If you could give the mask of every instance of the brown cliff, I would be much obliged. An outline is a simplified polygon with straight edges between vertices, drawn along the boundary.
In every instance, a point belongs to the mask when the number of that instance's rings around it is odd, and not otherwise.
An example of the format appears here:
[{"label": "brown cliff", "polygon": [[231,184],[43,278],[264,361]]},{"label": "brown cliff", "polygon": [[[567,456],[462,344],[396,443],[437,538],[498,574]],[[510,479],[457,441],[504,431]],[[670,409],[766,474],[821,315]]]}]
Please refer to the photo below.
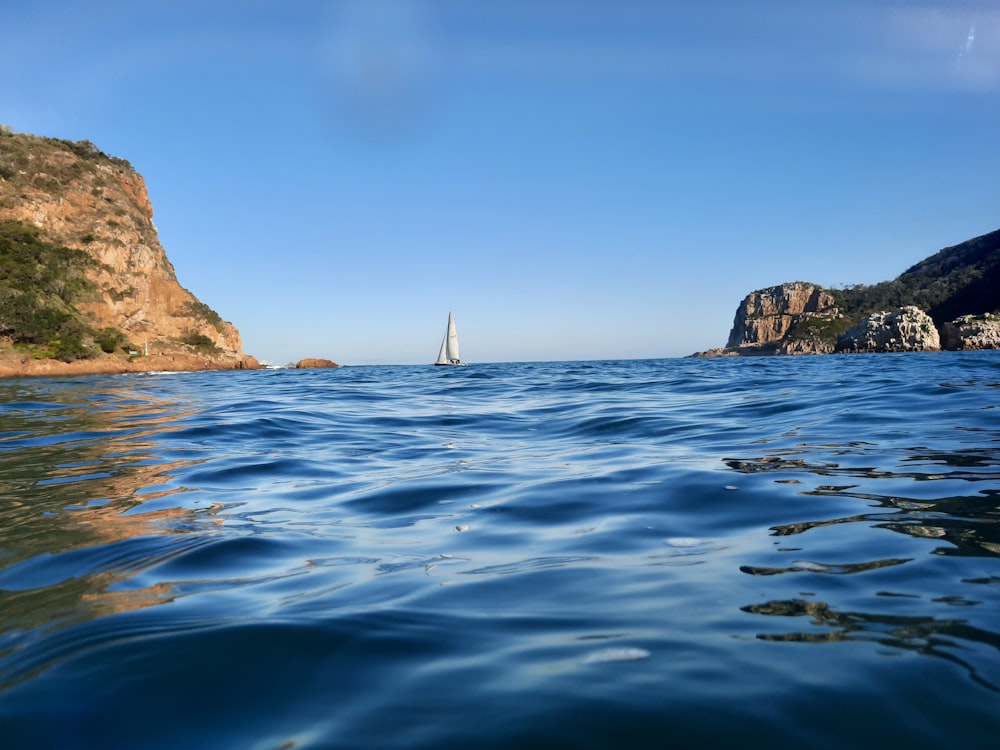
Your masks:
[{"label": "brown cliff", "polygon": [[726,347],[699,353],[692,356],[752,356],[790,354],[812,354],[833,352],[834,346],[830,338],[830,330],[844,325],[834,297],[826,290],[816,285],[804,282],[793,282],[755,291],[746,296],[738,307]]},{"label": "brown cliff", "polygon": [[[0,222],[13,222],[37,228],[45,243],[86,252],[93,261],[84,272],[91,292],[72,304],[87,330],[114,329],[121,331],[124,348],[109,355],[90,345],[87,355],[90,366],[82,362],[66,362],[79,370],[100,372],[137,369],[188,369],[254,367],[257,361],[244,355],[239,331],[180,285],[152,222],[153,210],[143,178],[126,161],[105,155],[92,144],[37,137],[0,129]],[[17,358],[22,370],[32,370],[30,356]],[[171,357],[176,367],[163,367],[157,356]],[[35,370],[45,370],[39,362]]]},{"label": "brown cliff", "polygon": [[804,315],[821,313],[836,314],[835,300],[828,292],[817,286],[803,282],[794,282],[756,291],[746,296],[737,310],[727,347],[764,344],[781,340],[802,320]]}]

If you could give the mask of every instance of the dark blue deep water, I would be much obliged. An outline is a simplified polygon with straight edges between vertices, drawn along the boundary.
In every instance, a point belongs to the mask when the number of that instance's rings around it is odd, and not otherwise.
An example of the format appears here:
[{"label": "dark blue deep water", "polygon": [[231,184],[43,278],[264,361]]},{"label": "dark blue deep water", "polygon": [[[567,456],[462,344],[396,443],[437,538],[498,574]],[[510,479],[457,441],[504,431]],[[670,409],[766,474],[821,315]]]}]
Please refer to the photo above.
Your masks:
[{"label": "dark blue deep water", "polygon": [[0,747],[19,748],[636,748],[765,746],[823,748],[1000,747],[1000,352],[472,365],[468,368],[390,367],[0,380]]}]

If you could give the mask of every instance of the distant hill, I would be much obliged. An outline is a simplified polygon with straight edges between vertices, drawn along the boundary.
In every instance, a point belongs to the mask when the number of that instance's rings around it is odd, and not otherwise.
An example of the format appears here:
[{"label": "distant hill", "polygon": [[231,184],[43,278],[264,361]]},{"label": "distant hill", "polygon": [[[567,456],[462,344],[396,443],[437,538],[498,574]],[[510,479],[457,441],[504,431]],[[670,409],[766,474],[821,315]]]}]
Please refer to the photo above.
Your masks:
[{"label": "distant hill", "polygon": [[[1000,229],[942,250],[913,266],[892,280],[870,285],[857,285],[839,289],[829,289],[807,282],[790,282],[752,292],[739,304],[726,347],[701,353],[694,356],[738,356],[828,353],[845,349],[845,337],[853,336],[856,326],[878,314],[915,307],[928,314],[926,343],[906,346],[937,348],[939,338],[945,348],[995,348],[1000,340],[1000,247]],[[897,331],[882,331],[881,339],[903,345]],[[963,316],[979,316],[980,320],[966,320]],[[913,313],[907,313],[906,320],[913,321]]]},{"label": "distant hill", "polygon": [[0,372],[11,374],[12,362],[29,375],[33,364],[47,360],[104,362],[91,370],[142,369],[180,369],[253,366],[252,358],[244,356],[239,331],[179,284],[152,222],[153,212],[143,178],[125,160],[105,154],[89,141],[70,141],[22,134],[0,125]]},{"label": "distant hill", "polygon": [[893,280],[868,286],[860,285],[840,290],[829,290],[839,306],[848,317],[858,317],[873,312],[913,305],[927,312],[938,326],[959,316],[1000,311],[1000,229],[942,250],[913,266]]}]

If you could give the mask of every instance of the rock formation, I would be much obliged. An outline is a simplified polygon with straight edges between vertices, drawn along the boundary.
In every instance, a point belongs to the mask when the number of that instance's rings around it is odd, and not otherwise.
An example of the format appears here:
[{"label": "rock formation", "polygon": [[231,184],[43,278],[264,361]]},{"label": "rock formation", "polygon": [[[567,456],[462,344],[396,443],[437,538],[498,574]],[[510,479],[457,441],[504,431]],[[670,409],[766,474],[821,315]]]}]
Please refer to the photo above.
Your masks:
[{"label": "rock formation", "polygon": [[299,361],[295,366],[297,368],[335,368],[340,367],[340,365],[328,359],[316,358],[306,358]]},{"label": "rock formation", "polygon": [[915,306],[908,306],[896,311],[875,313],[866,317],[857,325],[850,328],[838,338],[836,351],[845,352],[893,352],[916,351],[940,351],[940,341],[938,332],[930,316]]},{"label": "rock formation", "polygon": [[776,347],[774,353],[782,355],[823,354],[831,353],[836,349],[833,343],[818,336],[805,335],[801,337],[789,337],[779,343]]},{"label": "rock formation", "polygon": [[699,357],[779,355],[831,353],[834,349],[835,338],[829,332],[841,325],[842,318],[832,294],[819,286],[804,282],[793,282],[758,290],[746,296],[738,307],[726,347],[710,350],[693,355]]},{"label": "rock formation", "polygon": [[[256,360],[243,354],[240,332],[179,284],[173,267],[159,241],[144,180],[126,161],[108,156],[86,141],[71,142],[14,133],[0,128],[0,221],[16,222],[38,228],[47,243],[86,252],[95,262],[84,272],[96,292],[73,305],[91,329],[119,329],[133,364],[139,356],[171,355],[189,364],[175,369],[201,369],[205,367],[256,367]],[[116,358],[128,357],[128,352],[116,352]]]},{"label": "rock formation", "polygon": [[941,329],[941,342],[942,348],[950,350],[979,349],[1000,349],[1000,314],[986,314],[982,315],[968,315],[962,316],[951,322],[944,323]]},{"label": "rock formation", "polygon": [[698,357],[823,353],[854,351],[893,351],[1000,348],[1000,229],[941,250],[890,281],[831,290],[805,282],[788,283],[752,292],[739,304],[726,348],[713,349],[692,355]]},{"label": "rock formation", "polygon": [[728,342],[726,347],[740,347],[750,345],[758,345],[781,341],[807,314],[836,314],[835,300],[827,291],[815,285],[803,282],[792,282],[753,292],[746,297],[738,308]]}]

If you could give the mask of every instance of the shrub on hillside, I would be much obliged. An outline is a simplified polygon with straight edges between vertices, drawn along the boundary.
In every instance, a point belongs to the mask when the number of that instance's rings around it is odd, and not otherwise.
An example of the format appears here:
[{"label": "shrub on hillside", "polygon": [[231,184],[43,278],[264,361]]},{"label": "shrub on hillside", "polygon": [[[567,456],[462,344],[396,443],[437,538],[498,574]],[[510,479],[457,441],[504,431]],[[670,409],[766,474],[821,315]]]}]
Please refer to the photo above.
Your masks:
[{"label": "shrub on hillside", "polygon": [[181,342],[193,348],[200,353],[209,355],[217,353],[219,350],[215,343],[211,338],[192,329],[180,338]]}]

